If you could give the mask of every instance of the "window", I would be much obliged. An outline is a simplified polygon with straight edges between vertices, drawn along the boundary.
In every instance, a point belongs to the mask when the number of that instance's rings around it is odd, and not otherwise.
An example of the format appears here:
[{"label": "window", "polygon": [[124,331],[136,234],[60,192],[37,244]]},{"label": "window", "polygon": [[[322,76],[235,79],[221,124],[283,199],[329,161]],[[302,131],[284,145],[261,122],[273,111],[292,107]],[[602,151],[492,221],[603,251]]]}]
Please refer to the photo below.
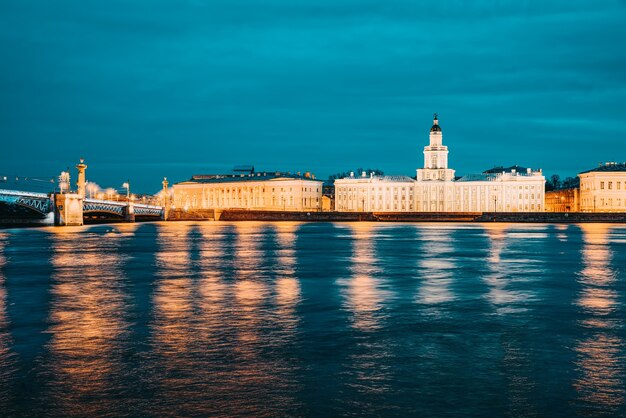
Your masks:
[{"label": "window", "polygon": [[602,182],[604,181],[600,182],[600,189],[603,190],[604,188],[604,182]]},{"label": "window", "polygon": [[608,183],[608,189],[611,190],[612,188],[612,183],[610,180]]}]

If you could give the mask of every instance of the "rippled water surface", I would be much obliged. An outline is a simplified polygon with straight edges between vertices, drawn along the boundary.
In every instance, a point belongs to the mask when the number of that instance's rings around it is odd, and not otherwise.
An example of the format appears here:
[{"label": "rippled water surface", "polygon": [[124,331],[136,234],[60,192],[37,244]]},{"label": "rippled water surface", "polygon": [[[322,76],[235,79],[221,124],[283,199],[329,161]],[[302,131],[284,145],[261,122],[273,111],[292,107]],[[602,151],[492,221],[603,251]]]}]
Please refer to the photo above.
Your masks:
[{"label": "rippled water surface", "polygon": [[626,276],[626,225],[390,224],[204,223],[102,225],[70,228],[0,230],[0,415],[96,416],[141,415],[310,415],[363,415],[586,416],[626,414]]}]

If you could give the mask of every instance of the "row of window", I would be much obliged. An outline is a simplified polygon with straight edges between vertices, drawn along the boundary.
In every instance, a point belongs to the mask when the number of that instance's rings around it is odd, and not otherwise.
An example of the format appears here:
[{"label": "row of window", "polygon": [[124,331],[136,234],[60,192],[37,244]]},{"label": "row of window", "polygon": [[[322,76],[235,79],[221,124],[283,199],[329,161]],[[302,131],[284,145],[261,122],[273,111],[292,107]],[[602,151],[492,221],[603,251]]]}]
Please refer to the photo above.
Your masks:
[{"label": "row of window", "polygon": [[[265,199],[261,198],[245,199],[247,198],[209,198],[202,200],[195,196],[190,199],[184,199],[177,202],[180,206],[188,206],[192,208],[215,208],[238,207],[265,207]],[[284,198],[278,199],[274,196],[271,201],[273,207],[279,207],[286,206],[293,207],[295,201],[294,197]],[[319,203],[319,198],[312,198],[303,198],[301,204],[305,207],[316,207]]]},{"label": "row of window", "polygon": [[585,199],[582,199],[583,206],[594,207],[592,206],[603,207],[626,207],[626,198],[623,199],[619,198],[615,199],[611,198],[606,199],[604,198],[589,198]]},{"label": "row of window", "polygon": [[392,204],[388,203],[384,204],[374,204],[363,207],[364,203],[358,205],[354,204],[337,204],[337,210],[369,210],[373,211],[382,210],[390,210],[405,211],[407,210],[412,211],[414,208],[412,203],[407,204],[403,203],[398,203],[396,202]]},{"label": "row of window", "polygon": [[[611,181],[607,181],[609,182],[606,182],[607,187],[608,190],[613,190],[613,186],[615,182],[615,188],[617,190],[621,190],[621,182],[617,181],[616,182]],[[605,189],[605,182],[601,180],[600,185],[600,189],[603,190]],[[625,183],[625,188],[626,186],[626,181]]]}]

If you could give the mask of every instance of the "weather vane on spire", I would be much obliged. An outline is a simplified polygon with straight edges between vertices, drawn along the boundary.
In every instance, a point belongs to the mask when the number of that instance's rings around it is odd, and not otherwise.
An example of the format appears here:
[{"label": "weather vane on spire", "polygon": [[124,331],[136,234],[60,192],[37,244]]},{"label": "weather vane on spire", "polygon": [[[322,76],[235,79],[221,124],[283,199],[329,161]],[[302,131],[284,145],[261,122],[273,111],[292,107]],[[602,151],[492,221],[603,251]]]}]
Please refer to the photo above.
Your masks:
[{"label": "weather vane on spire", "polygon": [[438,113],[434,113],[434,119],[437,120],[438,118]]}]

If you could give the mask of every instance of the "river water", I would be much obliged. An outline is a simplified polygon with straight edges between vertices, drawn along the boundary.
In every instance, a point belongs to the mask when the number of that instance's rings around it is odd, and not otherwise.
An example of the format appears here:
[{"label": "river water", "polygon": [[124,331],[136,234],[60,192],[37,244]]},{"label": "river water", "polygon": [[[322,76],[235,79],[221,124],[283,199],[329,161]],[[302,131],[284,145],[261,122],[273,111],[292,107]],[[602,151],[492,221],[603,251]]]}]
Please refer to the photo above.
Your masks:
[{"label": "river water", "polygon": [[626,226],[601,224],[569,225],[335,223],[203,223],[129,224],[0,230],[0,415],[95,416],[177,415],[300,416],[356,415],[379,416],[572,416],[625,415],[626,411]]}]

